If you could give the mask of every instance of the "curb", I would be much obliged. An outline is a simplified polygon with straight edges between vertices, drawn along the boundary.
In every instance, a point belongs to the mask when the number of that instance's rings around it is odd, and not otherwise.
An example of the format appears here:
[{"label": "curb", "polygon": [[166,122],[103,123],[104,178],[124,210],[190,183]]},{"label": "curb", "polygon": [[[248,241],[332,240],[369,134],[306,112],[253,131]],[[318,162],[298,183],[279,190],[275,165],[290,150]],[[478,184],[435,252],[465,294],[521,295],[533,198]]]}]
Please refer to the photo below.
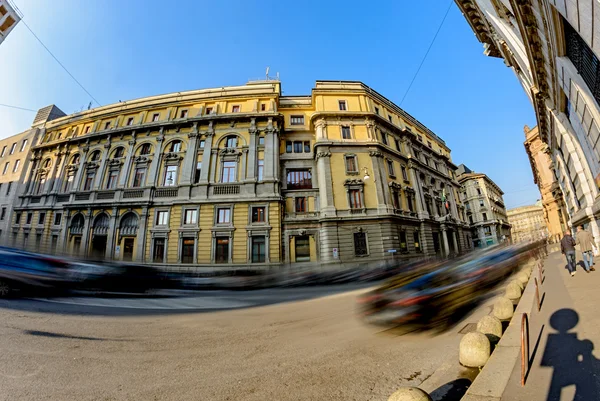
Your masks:
[{"label": "curb", "polygon": [[462,401],[500,401],[510,378],[515,365],[520,358],[521,342],[521,317],[524,312],[530,315],[534,309],[535,301],[535,280],[530,279],[535,276],[537,267],[534,267],[532,274],[515,309],[514,314],[508,326],[484,367],[475,379],[461,400]]}]

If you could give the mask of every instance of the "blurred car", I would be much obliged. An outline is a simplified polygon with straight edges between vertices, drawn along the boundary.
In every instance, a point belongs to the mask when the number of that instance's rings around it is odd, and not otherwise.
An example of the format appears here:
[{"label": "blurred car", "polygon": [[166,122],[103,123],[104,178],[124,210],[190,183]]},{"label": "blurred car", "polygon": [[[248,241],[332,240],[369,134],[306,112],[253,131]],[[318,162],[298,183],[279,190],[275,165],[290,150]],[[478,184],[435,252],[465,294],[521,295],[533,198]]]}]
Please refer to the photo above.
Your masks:
[{"label": "blurred car", "polygon": [[113,263],[97,263],[75,262],[71,264],[68,276],[73,289],[92,291],[109,292],[144,293],[153,290],[168,288],[173,288],[173,278],[156,268],[144,265]]},{"label": "blurred car", "polygon": [[0,250],[0,297],[5,298],[11,296],[16,291],[27,291],[36,295],[54,290],[62,290],[68,287],[68,263],[56,258],[27,252],[14,251],[10,249],[4,248]]}]

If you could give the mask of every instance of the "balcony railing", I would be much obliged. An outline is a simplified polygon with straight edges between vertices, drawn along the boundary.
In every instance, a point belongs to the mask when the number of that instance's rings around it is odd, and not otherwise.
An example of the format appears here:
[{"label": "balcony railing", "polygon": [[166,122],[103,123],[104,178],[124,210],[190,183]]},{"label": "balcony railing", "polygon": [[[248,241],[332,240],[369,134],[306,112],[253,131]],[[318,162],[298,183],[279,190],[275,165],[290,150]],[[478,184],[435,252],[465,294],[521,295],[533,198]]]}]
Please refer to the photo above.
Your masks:
[{"label": "balcony railing", "polygon": [[236,195],[240,193],[240,185],[220,185],[218,186],[214,186],[213,189],[213,195]]},{"label": "balcony railing", "polygon": [[75,201],[86,201],[90,199],[90,193],[77,193],[79,194],[75,194]]},{"label": "balcony railing", "polygon": [[125,190],[123,193],[123,199],[139,198],[143,197],[144,193],[144,190],[142,189],[133,189],[129,190]]},{"label": "balcony railing", "polygon": [[178,193],[178,189],[176,188],[162,188],[160,189],[156,189],[154,195],[154,197],[159,198],[176,197]]},{"label": "balcony railing", "polygon": [[59,203],[69,202],[70,198],[70,195],[66,194],[67,195],[57,195],[56,200]]},{"label": "balcony railing", "polygon": [[285,213],[284,218],[290,220],[305,220],[317,218],[320,216],[320,212],[300,212],[296,213],[290,212],[292,213]]},{"label": "balcony railing", "polygon": [[103,192],[98,192],[96,198],[96,199],[101,200],[109,200],[114,199],[115,193],[115,191],[105,191]]},{"label": "balcony railing", "polygon": [[39,196],[35,196],[37,197],[31,197],[30,199],[30,203],[33,204],[37,204],[41,202],[41,197]]}]

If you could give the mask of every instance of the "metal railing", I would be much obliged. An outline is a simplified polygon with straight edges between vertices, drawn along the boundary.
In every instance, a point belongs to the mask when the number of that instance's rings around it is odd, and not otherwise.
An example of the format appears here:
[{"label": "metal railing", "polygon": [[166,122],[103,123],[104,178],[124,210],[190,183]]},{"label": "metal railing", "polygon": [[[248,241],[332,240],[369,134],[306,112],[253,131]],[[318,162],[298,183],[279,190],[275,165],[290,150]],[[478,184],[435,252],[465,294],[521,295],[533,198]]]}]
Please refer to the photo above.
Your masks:
[{"label": "metal railing", "polygon": [[178,193],[178,189],[176,188],[164,188],[160,189],[156,189],[154,195],[154,197],[158,198],[171,197],[176,197]]},{"label": "metal railing", "polygon": [[142,189],[135,189],[131,190],[125,190],[123,193],[123,198],[125,199],[136,198],[140,198],[144,196],[144,190]]},{"label": "metal railing", "polygon": [[240,185],[221,185],[217,186],[213,186],[213,195],[236,195],[240,193]]}]

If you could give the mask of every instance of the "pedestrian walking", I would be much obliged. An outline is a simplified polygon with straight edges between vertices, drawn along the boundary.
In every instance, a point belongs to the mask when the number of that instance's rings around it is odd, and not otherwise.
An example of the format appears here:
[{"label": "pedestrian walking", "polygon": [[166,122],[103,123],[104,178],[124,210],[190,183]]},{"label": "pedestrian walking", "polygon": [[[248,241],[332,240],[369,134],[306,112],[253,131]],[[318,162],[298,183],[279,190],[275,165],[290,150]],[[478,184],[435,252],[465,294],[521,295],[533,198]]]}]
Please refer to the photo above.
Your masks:
[{"label": "pedestrian walking", "polygon": [[593,266],[593,254],[594,242],[592,234],[585,230],[584,230],[583,226],[579,226],[577,230],[576,242],[580,247],[580,251],[582,252],[584,264],[586,272],[595,271],[595,269]]},{"label": "pedestrian walking", "polygon": [[571,276],[575,276],[575,247],[576,243],[571,234],[571,230],[566,230],[563,237],[561,240],[561,253],[565,255],[568,264],[568,268]]}]

